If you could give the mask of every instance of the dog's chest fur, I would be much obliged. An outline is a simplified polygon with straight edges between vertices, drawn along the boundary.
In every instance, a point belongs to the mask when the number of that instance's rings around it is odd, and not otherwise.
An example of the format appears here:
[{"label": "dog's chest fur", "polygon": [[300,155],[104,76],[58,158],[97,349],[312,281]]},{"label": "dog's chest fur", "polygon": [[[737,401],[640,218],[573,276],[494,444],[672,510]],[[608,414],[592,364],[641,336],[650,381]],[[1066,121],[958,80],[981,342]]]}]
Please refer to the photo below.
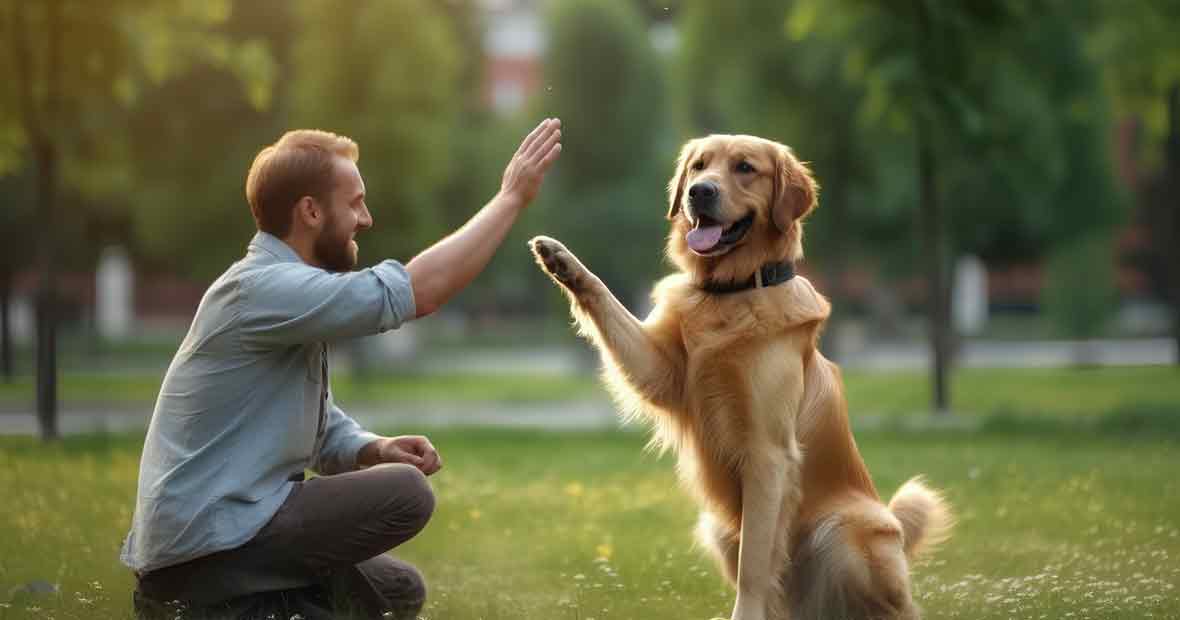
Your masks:
[{"label": "dog's chest fur", "polygon": [[659,310],[677,322],[685,355],[684,399],[677,411],[671,411],[676,422],[660,443],[677,446],[680,473],[689,488],[723,520],[736,528],[740,518],[740,483],[738,471],[743,456],[757,450],[786,449],[804,392],[806,360],[814,351],[816,331],[828,314],[828,304],[803,277],[771,288],[726,295],[708,295],[675,276],[662,282],[655,295]]},{"label": "dog's chest fur", "polygon": [[[814,348],[816,331],[828,314],[828,304],[803,277],[778,286],[725,295],[709,294],[696,289],[672,291],[658,297],[678,319],[686,357],[685,376],[687,399],[684,413],[704,436],[713,437],[732,448],[739,448],[752,439],[765,439],[776,443],[786,432],[786,416],[792,413],[802,392],[804,361]],[[690,287],[686,281],[680,281],[675,286]]]}]

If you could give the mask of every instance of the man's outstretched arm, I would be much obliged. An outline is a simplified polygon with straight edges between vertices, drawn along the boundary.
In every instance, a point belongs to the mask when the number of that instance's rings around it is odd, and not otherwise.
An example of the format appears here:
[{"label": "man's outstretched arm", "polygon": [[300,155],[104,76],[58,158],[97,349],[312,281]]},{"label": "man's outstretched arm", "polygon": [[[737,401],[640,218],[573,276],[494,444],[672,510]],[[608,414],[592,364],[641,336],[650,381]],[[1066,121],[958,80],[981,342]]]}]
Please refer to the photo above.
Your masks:
[{"label": "man's outstretched arm", "polygon": [[500,192],[462,227],[414,257],[405,267],[409,273],[416,307],[416,318],[431,314],[470,283],[486,266],[508,233],[520,212],[536,197],[546,172],[561,152],[560,120],[546,119],[526,137],[506,167]]}]

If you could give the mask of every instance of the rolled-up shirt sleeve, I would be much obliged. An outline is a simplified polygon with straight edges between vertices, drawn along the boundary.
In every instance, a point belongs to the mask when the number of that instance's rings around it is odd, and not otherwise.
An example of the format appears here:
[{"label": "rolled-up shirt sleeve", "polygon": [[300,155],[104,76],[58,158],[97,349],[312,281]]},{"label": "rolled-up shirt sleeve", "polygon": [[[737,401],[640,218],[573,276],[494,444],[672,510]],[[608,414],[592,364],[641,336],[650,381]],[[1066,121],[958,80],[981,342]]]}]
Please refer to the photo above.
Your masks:
[{"label": "rolled-up shirt sleeve", "polygon": [[349,273],[333,273],[301,263],[284,263],[259,269],[243,281],[242,294],[247,301],[240,317],[242,342],[259,346],[281,346],[321,341],[333,341],[377,334],[396,328],[415,315],[416,308],[409,274],[403,265],[393,260],[387,260],[373,267]]},{"label": "rolled-up shirt sleeve", "polygon": [[314,468],[317,473],[324,475],[331,475],[356,470],[358,452],[363,446],[379,438],[376,434],[364,430],[360,425],[337,406],[329,393],[327,404],[327,420],[323,442],[315,459]]}]

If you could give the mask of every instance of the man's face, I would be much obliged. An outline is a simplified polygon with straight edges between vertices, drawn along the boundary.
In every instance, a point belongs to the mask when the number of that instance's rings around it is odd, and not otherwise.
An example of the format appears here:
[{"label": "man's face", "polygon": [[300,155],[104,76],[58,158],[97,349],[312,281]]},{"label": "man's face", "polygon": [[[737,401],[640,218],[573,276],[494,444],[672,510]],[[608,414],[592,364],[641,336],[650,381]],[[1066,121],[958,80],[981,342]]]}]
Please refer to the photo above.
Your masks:
[{"label": "man's face", "polygon": [[323,227],[313,246],[316,259],[322,267],[330,271],[343,272],[352,270],[357,264],[359,248],[354,239],[356,233],[372,226],[372,218],[365,203],[365,187],[359,171],[354,162],[344,157],[337,157],[335,161],[335,186],[323,206],[325,214]]}]

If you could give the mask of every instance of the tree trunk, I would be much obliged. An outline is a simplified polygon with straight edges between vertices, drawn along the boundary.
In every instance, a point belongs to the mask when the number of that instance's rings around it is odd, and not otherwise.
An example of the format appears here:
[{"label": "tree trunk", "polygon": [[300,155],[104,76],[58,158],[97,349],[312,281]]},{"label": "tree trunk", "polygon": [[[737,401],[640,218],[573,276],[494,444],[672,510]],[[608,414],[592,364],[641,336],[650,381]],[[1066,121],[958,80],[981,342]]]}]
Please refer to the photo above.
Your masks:
[{"label": "tree trunk", "polygon": [[11,383],[15,373],[13,359],[10,309],[14,276],[7,268],[0,272],[0,372],[5,383]]},{"label": "tree trunk", "polygon": [[949,310],[949,294],[945,279],[945,254],[941,208],[937,196],[935,159],[928,135],[924,128],[918,131],[919,204],[923,244],[926,255],[927,303],[929,314],[929,327],[932,361],[933,402],[936,414],[947,414],[949,410],[948,370],[950,337]]},{"label": "tree trunk", "polygon": [[54,227],[54,212],[57,169],[57,152],[51,143],[38,146],[38,178],[37,203],[44,222],[43,232],[44,236],[40,289],[36,305],[37,341],[37,414],[42,439],[47,441],[58,440],[57,364],[56,347],[57,299]]},{"label": "tree trunk", "polygon": [[44,40],[47,61],[40,65],[34,62],[25,10],[36,5],[17,2],[11,4],[13,57],[17,78],[14,84],[21,108],[24,126],[36,166],[37,181],[36,198],[42,233],[40,263],[41,275],[36,311],[37,352],[36,356],[37,414],[41,435],[45,441],[58,439],[56,329],[57,312],[55,210],[59,155],[57,150],[59,80],[62,61],[62,2],[55,0],[40,5],[45,11],[46,36]]},{"label": "tree trunk", "polygon": [[1170,257],[1168,262],[1171,281],[1171,301],[1173,318],[1174,364],[1180,366],[1180,212],[1180,133],[1180,83],[1176,83],[1171,87],[1168,98],[1169,133],[1166,146],[1166,156],[1163,183],[1163,208],[1167,223],[1165,235],[1165,255]]},{"label": "tree trunk", "polygon": [[[937,196],[937,172],[932,139],[932,121],[929,110],[915,109],[918,158],[919,206],[921,233],[925,253],[930,339],[932,359],[932,382],[935,414],[944,415],[949,413],[948,369],[951,340],[951,328],[949,318],[950,294],[945,275],[946,257],[942,209]],[[931,81],[936,78],[934,66],[937,45],[927,5],[921,0],[914,0],[918,23],[916,49],[920,74],[919,79],[923,91],[920,96],[927,102],[933,102],[934,96]]]}]

